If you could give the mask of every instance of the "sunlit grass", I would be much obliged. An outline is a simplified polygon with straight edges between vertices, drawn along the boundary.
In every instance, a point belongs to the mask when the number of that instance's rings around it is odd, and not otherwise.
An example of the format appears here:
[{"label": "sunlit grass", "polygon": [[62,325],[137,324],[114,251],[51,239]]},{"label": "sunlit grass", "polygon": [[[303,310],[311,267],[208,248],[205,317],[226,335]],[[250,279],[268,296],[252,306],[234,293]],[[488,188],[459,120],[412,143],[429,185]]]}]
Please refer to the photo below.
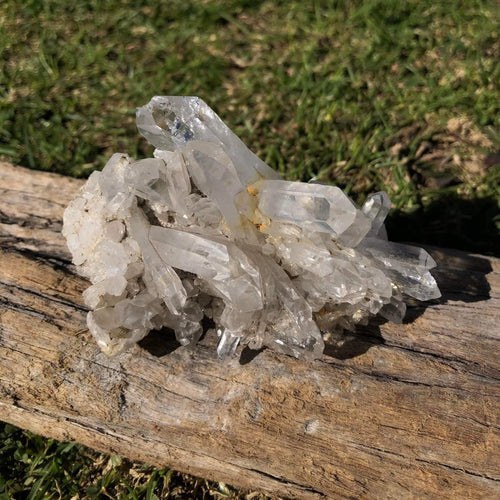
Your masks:
[{"label": "sunlit grass", "polygon": [[[158,469],[146,464],[133,463],[120,457],[100,454],[75,443],[61,443],[51,439],[46,439],[16,428],[8,424],[0,424],[0,500],[25,498],[29,500],[82,498],[95,500],[138,499],[154,500],[168,498],[174,500],[181,500],[189,498],[204,500],[219,499],[244,499],[249,496],[221,483],[216,483],[186,475],[167,469]],[[255,500],[263,500],[266,496],[258,494],[254,494],[249,497]]]}]

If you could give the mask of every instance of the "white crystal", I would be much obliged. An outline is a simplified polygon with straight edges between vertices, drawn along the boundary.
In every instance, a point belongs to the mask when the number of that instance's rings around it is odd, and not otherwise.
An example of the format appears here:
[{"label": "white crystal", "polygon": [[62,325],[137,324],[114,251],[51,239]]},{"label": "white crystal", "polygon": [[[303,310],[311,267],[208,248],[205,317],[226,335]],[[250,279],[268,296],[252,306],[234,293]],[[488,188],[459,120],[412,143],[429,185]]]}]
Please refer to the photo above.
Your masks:
[{"label": "white crystal", "polygon": [[93,283],[84,293],[85,303],[92,309],[86,321],[99,346],[108,354],[117,354],[143,338],[151,329],[172,328],[180,345],[196,344],[203,333],[202,321],[205,316],[214,322],[219,333],[217,353],[220,358],[232,355],[240,344],[256,349],[266,346],[291,356],[313,359],[322,356],[325,336],[332,332],[353,328],[377,313],[390,321],[401,322],[405,313],[404,294],[422,300],[440,297],[437,285],[429,271],[436,264],[425,250],[387,241],[384,222],[391,205],[386,192],[374,193],[359,209],[339,188],[321,184],[286,181],[251,152],[204,102],[194,97],[156,97],[136,112],[139,130],[156,148],[153,158],[136,161],[117,152],[100,172],[94,172],[64,214],[63,231],[79,271]]}]

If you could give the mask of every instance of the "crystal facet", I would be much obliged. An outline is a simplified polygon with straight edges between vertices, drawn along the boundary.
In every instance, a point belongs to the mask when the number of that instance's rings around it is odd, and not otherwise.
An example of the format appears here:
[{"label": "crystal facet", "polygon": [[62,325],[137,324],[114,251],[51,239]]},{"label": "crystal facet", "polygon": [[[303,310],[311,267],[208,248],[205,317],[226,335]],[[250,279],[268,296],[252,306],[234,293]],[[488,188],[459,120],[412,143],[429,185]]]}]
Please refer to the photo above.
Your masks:
[{"label": "crystal facet", "polygon": [[63,231],[78,271],[93,283],[84,293],[85,302],[91,310],[86,321],[100,348],[108,354],[120,353],[141,339],[152,329],[171,328],[182,345],[195,345],[203,333],[202,321],[205,316],[215,323],[219,338],[217,353],[220,358],[232,355],[240,344],[256,349],[266,346],[285,354],[310,360],[321,356],[327,334],[352,328],[378,314],[391,321],[401,322],[405,313],[405,295],[424,301],[441,296],[436,283],[429,271],[436,263],[424,249],[387,241],[384,220],[390,208],[390,200],[384,191],[371,195],[359,209],[340,188],[323,184],[286,181],[253,153],[242,142],[202,100],[196,97],[156,97],[136,111],[139,132],[155,146],[154,157],[136,161],[123,154],[114,154],[101,172],[94,172],[65,212]]}]

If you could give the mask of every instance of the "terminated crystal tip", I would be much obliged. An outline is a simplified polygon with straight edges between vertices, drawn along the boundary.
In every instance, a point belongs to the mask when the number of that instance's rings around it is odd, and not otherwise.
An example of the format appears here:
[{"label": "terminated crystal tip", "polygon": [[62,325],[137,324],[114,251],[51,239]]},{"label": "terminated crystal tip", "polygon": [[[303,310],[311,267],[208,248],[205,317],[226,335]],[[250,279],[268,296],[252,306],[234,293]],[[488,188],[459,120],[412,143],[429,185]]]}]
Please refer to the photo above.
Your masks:
[{"label": "terminated crystal tip", "polygon": [[353,328],[377,313],[394,322],[401,322],[405,312],[404,295],[425,301],[441,296],[430,271],[436,264],[424,249],[388,242],[383,222],[391,206],[386,192],[372,194],[359,209],[346,194],[334,186],[286,181],[246,147],[212,110],[198,97],[155,97],[146,105],[137,109],[138,131],[156,148],[153,158],[136,161],[123,154],[114,154],[101,172],[94,172],[65,211],[63,231],[79,271],[93,283],[83,294],[90,309],[86,323],[103,351],[109,354],[120,353],[144,337],[152,329],[171,328],[181,345],[194,345],[203,334],[202,321],[205,316],[214,322],[219,333],[218,357],[231,356],[239,345],[266,346],[279,352],[306,359],[319,358],[324,350],[324,336],[331,332]]}]

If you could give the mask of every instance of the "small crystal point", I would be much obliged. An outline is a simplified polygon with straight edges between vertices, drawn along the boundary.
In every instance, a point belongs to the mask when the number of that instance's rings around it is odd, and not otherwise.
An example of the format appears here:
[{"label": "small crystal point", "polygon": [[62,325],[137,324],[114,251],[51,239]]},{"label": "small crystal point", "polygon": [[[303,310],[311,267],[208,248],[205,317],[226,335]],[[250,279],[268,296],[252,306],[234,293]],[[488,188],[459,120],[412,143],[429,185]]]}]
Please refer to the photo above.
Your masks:
[{"label": "small crystal point", "polygon": [[239,343],[241,339],[239,336],[235,335],[231,332],[229,330],[225,329],[221,334],[219,342],[217,348],[217,354],[220,359],[224,359],[234,354]]},{"label": "small crystal point", "polygon": [[371,221],[371,228],[368,234],[370,236],[377,236],[383,227],[385,219],[391,208],[391,202],[386,192],[378,192],[368,196],[361,209],[361,210]]},{"label": "small crystal point", "polygon": [[437,264],[424,249],[387,241],[384,221],[392,204],[384,191],[369,196],[360,210],[340,188],[318,183],[287,182],[254,154],[242,142],[201,99],[194,97],[156,97],[136,111],[139,132],[155,146],[154,157],[136,161],[124,154],[114,154],[101,172],[94,172],[64,213],[63,233],[80,273],[93,283],[84,293],[84,301],[91,309],[86,322],[102,351],[113,356],[131,347],[153,329],[168,328],[174,330],[177,341],[184,346],[194,346],[203,335],[203,318],[211,319],[219,333],[218,358],[231,357],[240,345],[258,349],[265,346],[284,354],[308,360],[321,358],[324,348],[324,335],[354,328],[376,314],[400,324],[407,309],[403,299],[407,295],[423,301],[441,296],[430,270]]}]

